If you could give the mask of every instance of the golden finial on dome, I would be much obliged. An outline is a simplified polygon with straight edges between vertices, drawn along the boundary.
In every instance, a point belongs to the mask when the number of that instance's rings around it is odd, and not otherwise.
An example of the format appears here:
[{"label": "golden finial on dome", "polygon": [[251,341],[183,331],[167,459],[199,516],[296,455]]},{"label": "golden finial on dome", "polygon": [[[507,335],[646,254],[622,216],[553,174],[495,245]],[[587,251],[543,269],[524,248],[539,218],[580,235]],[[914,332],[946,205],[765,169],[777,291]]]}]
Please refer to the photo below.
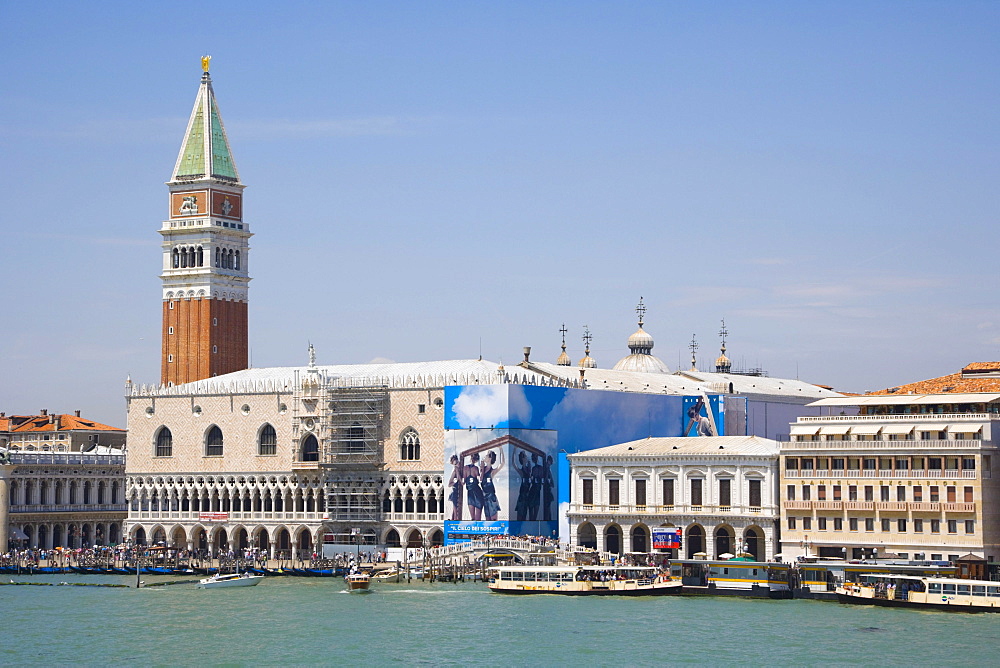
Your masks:
[{"label": "golden finial on dome", "polygon": [[201,65],[204,72],[209,72],[210,63],[211,57],[210,55],[206,55],[201,58]]}]

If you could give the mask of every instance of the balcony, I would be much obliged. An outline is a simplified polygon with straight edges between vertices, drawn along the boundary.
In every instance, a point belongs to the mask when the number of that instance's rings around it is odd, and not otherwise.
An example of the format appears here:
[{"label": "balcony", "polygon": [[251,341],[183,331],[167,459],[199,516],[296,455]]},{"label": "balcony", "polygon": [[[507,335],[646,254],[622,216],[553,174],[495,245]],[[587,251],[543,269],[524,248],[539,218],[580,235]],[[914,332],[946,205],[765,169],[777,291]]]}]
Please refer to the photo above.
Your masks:
[{"label": "balcony", "polygon": [[651,516],[661,516],[667,514],[723,514],[727,515],[772,513],[776,510],[771,507],[732,505],[686,505],[682,504],[670,505],[635,505],[621,504],[617,505],[595,504],[583,504],[575,503],[570,505],[569,513],[619,516],[626,515]]},{"label": "balcony", "polygon": [[910,511],[921,512],[940,512],[940,504],[935,502],[910,502],[907,504]]},{"label": "balcony", "polygon": [[127,504],[123,503],[119,504],[13,504],[10,508],[10,513],[40,513],[63,512],[90,513],[93,512],[109,512],[124,513],[127,509]]},{"label": "balcony", "polygon": [[874,502],[864,501],[848,501],[844,503],[844,510],[851,510],[874,511],[875,507]]},{"label": "balcony", "polygon": [[843,506],[843,501],[827,501],[817,501],[813,503],[813,507],[818,510],[842,510]]},{"label": "balcony", "polygon": [[941,503],[942,510],[946,512],[958,512],[967,513],[976,511],[976,504],[973,502],[950,502],[950,503]]},{"label": "balcony", "polygon": [[908,508],[908,504],[905,502],[876,502],[876,510],[883,511],[905,512]]},{"label": "balcony", "polygon": [[319,470],[322,464],[318,461],[293,461],[291,467],[293,471],[314,470]]},{"label": "balcony", "polygon": [[783,505],[785,510],[812,510],[812,501],[785,501]]},{"label": "balcony", "polygon": [[[899,440],[810,441],[792,441],[782,442],[781,447],[782,452],[797,451],[822,451],[835,450],[847,453],[865,452],[872,450],[911,450],[924,452],[930,450],[981,450],[987,442],[982,440],[970,439],[953,440],[931,439],[926,440],[916,439],[901,439]],[[837,416],[822,417],[821,420],[833,419]]]},{"label": "balcony", "polygon": [[[856,478],[886,479],[893,478],[918,479],[934,478],[973,479],[979,477],[976,469],[962,470],[953,469],[943,470],[939,469],[927,470],[922,469],[916,470],[903,469],[891,470],[869,470],[849,469],[827,470],[793,470],[785,469],[783,478],[832,478],[847,479]],[[990,472],[983,472],[982,478],[990,478]]]}]

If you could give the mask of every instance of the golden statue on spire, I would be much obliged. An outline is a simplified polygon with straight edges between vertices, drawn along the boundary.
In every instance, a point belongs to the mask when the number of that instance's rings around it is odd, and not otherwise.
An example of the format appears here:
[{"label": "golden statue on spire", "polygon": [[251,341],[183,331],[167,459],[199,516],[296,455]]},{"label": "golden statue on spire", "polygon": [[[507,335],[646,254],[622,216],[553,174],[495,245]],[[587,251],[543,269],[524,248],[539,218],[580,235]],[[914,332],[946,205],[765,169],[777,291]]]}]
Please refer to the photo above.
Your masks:
[{"label": "golden statue on spire", "polygon": [[201,64],[204,72],[208,73],[210,61],[212,57],[210,55],[206,55],[201,58]]}]

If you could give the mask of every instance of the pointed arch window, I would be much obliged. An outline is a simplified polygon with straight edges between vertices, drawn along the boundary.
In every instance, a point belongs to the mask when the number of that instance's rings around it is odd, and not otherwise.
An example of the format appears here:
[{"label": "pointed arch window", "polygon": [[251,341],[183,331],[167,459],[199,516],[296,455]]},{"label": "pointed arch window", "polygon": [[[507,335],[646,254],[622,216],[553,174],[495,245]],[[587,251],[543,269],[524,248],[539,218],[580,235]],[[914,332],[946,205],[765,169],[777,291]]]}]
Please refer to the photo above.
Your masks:
[{"label": "pointed arch window", "polygon": [[420,461],[420,441],[418,432],[411,427],[406,429],[401,435],[399,440],[400,452],[400,461]]},{"label": "pointed arch window", "polygon": [[213,425],[206,435],[206,447],[205,454],[210,457],[223,455],[223,434],[221,430],[218,426]]},{"label": "pointed arch window", "polygon": [[164,425],[157,434],[155,444],[155,457],[172,457],[172,432]]},{"label": "pointed arch window", "polygon": [[258,453],[261,455],[277,455],[277,440],[275,428],[269,424],[265,424],[261,430],[258,441]]},{"label": "pointed arch window", "polygon": [[317,439],[313,434],[309,434],[303,440],[301,446],[301,461],[306,462],[319,462],[319,448]]}]

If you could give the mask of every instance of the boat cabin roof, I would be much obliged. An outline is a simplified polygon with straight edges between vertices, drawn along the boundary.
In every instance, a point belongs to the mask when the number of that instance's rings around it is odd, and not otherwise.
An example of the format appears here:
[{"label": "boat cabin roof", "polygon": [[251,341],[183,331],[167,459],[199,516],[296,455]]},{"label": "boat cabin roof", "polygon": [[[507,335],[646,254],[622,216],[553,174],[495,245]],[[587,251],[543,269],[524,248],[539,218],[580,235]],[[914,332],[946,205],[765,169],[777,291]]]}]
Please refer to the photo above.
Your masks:
[{"label": "boat cabin roof", "polygon": [[516,572],[566,572],[589,571],[601,571],[606,572],[611,571],[660,570],[656,567],[646,566],[616,566],[582,565],[546,566],[514,565],[506,565],[502,566],[492,566],[489,570]]},{"label": "boat cabin roof", "polygon": [[910,575],[904,575],[877,573],[865,573],[858,576],[870,582],[912,581],[916,581],[952,584],[966,584],[979,585],[1000,586],[1000,582],[994,581],[986,581],[956,578],[952,577],[934,577]]}]

